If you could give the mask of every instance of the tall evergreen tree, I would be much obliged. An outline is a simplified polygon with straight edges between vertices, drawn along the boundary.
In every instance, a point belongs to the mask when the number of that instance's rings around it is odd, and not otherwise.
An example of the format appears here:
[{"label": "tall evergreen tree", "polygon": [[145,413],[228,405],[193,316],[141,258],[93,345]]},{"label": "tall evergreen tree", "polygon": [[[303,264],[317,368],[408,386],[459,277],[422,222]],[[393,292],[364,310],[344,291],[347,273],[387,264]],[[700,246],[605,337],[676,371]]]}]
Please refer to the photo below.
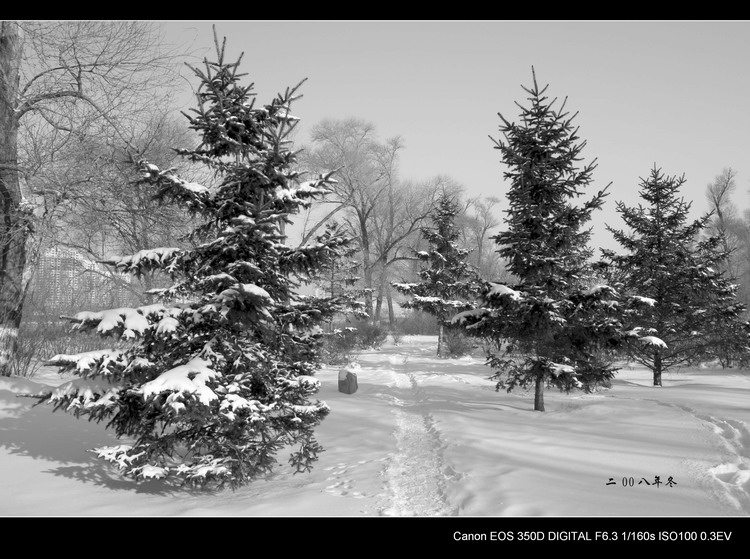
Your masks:
[{"label": "tall evergreen tree", "polygon": [[418,273],[422,283],[394,283],[394,287],[403,294],[411,295],[411,299],[401,304],[404,308],[420,310],[436,317],[439,327],[437,356],[444,355],[443,346],[445,327],[452,328],[446,321],[458,312],[472,308],[474,299],[478,293],[479,279],[477,272],[465,261],[471,251],[459,248],[460,232],[455,222],[460,207],[449,193],[442,193],[431,215],[432,227],[422,227],[422,237],[428,242],[429,250],[416,252],[417,257],[425,263]]},{"label": "tall evergreen tree", "polygon": [[648,179],[641,179],[640,196],[647,204],[629,208],[621,202],[616,207],[629,231],[617,230],[608,226],[617,241],[625,250],[625,254],[616,254],[611,250],[603,250],[604,259],[619,273],[626,291],[637,291],[653,302],[638,312],[638,322],[645,334],[656,336],[667,345],[628,345],[631,358],[653,370],[653,386],[662,386],[662,374],[666,369],[721,355],[748,353],[747,323],[741,318],[746,308],[735,298],[736,286],[719,270],[728,256],[720,235],[700,238],[710,219],[710,214],[693,221],[688,221],[691,204],[677,195],[685,181],[684,177],[668,177],[654,166]]},{"label": "tall evergreen tree", "polygon": [[224,62],[224,45],[217,42],[217,62],[204,61],[206,70],[194,69],[201,82],[196,113],[188,119],[203,141],[195,150],[179,150],[185,158],[207,165],[218,176],[217,184],[209,187],[180,179],[173,172],[142,161],[143,180],[157,187],[159,201],[180,203],[204,219],[194,231],[195,249],[156,248],[110,262],[117,270],[142,274],[158,268],[170,272],[176,283],[158,292],[165,302],[142,307],[79,313],[70,318],[79,328],[134,341],[125,350],[54,356],[50,361],[79,376],[46,397],[54,406],[97,421],[105,420],[125,442],[120,446],[97,449],[99,456],[111,460],[133,478],[174,478],[190,485],[238,486],[272,470],[282,448],[290,448],[290,464],[298,471],[309,470],[321,449],[313,430],[330,410],[324,402],[310,400],[319,387],[313,375],[318,365],[319,329],[314,328],[337,309],[335,300],[301,297],[296,289],[299,281],[333,257],[347,240],[329,232],[310,244],[295,249],[286,244],[284,226],[311,198],[325,193],[329,177],[303,182],[295,169],[296,156],[288,138],[298,120],[289,112],[299,85],[279,95],[269,104],[256,108],[252,86],[240,85],[239,62]]},{"label": "tall evergreen tree", "polygon": [[595,161],[581,168],[577,165],[586,142],[581,142],[563,103],[558,111],[545,95],[547,86],[540,90],[534,74],[532,88],[527,88],[529,107],[521,106],[520,124],[510,123],[500,114],[505,141],[494,141],[507,168],[504,176],[510,183],[505,222],[508,228],[494,237],[500,255],[507,260],[509,270],[519,283],[513,285],[486,283],[477,308],[458,314],[452,322],[464,324],[470,332],[496,341],[498,349],[489,355],[488,364],[497,370],[498,389],[535,386],[534,410],[544,411],[544,389],[548,384],[567,392],[575,387],[589,390],[598,385],[608,385],[616,370],[601,354],[630,337],[623,324],[631,304],[639,304],[635,298],[624,304],[611,286],[593,285],[589,260],[592,251],[587,247],[591,229],[583,229],[593,211],[602,207],[606,194],[606,188],[578,207],[572,203],[591,184]]}]

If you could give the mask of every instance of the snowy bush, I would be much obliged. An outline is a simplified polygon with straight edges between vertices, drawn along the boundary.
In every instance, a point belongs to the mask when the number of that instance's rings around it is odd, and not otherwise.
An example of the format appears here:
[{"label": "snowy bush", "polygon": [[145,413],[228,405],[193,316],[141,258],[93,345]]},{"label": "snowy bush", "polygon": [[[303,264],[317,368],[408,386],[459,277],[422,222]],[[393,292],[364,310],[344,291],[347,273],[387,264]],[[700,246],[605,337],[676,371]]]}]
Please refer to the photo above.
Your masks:
[{"label": "snowy bush", "polygon": [[380,348],[387,338],[389,332],[381,326],[364,321],[360,321],[352,324],[356,329],[358,347],[365,349],[375,349]]},{"label": "snowy bush", "polygon": [[398,345],[397,346],[401,344],[403,340],[403,334],[401,331],[397,330],[392,330],[389,332],[394,345]]},{"label": "snowy bush", "polygon": [[321,358],[324,363],[328,365],[340,365],[350,363],[357,349],[357,329],[345,326],[340,328],[336,328],[331,332],[326,334],[324,339]]},{"label": "snowy bush", "polygon": [[[42,321],[25,321],[21,323],[19,331],[17,352],[11,364],[11,370],[13,375],[30,378],[34,376],[44,364],[45,359],[51,355],[81,353],[111,347],[113,341],[104,339],[93,333],[71,333],[69,326],[58,321],[54,322]],[[127,341],[121,340],[115,345],[119,348],[123,348],[128,345]]]},{"label": "snowy bush", "polygon": [[436,317],[422,311],[416,310],[409,310],[397,324],[399,331],[406,335],[437,335],[439,331]]},{"label": "snowy bush", "polygon": [[443,336],[444,356],[454,358],[468,355],[473,351],[475,343],[473,339],[466,334],[462,329],[450,327],[444,328]]}]

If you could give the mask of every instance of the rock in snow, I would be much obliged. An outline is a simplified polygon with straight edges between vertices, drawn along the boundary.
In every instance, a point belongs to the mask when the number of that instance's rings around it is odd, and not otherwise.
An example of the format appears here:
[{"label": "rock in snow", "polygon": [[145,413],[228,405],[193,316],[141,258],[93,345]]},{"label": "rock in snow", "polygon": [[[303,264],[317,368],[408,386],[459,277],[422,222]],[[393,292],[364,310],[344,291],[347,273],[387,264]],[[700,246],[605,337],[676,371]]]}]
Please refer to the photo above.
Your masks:
[{"label": "rock in snow", "polygon": [[338,379],[338,391],[347,394],[354,394],[358,388],[357,376],[356,371],[359,371],[359,366],[355,364],[351,364],[339,370]]}]

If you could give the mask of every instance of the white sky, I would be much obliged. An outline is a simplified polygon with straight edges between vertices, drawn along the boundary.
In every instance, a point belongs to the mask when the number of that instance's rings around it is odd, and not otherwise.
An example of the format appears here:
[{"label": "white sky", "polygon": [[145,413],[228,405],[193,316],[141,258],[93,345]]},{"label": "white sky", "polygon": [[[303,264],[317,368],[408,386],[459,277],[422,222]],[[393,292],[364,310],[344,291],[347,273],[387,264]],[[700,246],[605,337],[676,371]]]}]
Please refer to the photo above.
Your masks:
[{"label": "white sky", "polygon": [[213,60],[212,24],[225,37],[232,60],[244,50],[242,68],[255,84],[261,103],[267,103],[277,92],[308,78],[294,112],[302,120],[299,141],[305,142],[307,129],[324,118],[360,117],[375,124],[382,139],[398,135],[406,141],[401,161],[402,178],[419,180],[445,173],[464,185],[467,194],[505,197],[507,190],[502,178],[504,168],[489,136],[498,137],[499,113],[514,122],[520,112],[514,101],[524,102],[526,95],[520,85],[530,85],[533,65],[540,85],[549,84],[550,97],[568,98],[567,108],[577,112],[581,138],[588,142],[583,154],[586,161],[598,158],[597,188],[612,182],[605,209],[594,216],[595,244],[617,248],[603,224],[624,227],[615,210],[615,201],[637,204],[639,177],[647,177],[654,163],[669,175],[685,175],[684,198],[695,201],[693,217],[706,210],[705,187],[727,166],[738,171],[736,204],[742,209],[750,206],[750,112],[745,108],[750,76],[746,70],[750,59],[750,21],[180,21],[164,22],[168,39],[189,43]]}]

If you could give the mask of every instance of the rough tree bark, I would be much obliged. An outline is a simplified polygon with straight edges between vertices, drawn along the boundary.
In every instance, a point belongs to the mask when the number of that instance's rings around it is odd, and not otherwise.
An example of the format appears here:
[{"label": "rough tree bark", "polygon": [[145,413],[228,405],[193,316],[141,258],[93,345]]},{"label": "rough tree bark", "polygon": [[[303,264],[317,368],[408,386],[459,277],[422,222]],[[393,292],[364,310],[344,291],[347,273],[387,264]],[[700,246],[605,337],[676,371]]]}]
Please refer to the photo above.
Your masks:
[{"label": "rough tree bark", "polygon": [[662,363],[661,356],[658,350],[654,354],[653,375],[653,386],[662,386]]},{"label": "rough tree bark", "polygon": [[545,411],[544,402],[544,383],[545,383],[543,375],[539,375],[536,379],[535,384],[535,392],[534,407],[534,411]]},{"label": "rough tree bark", "polygon": [[15,109],[20,77],[19,73],[22,49],[22,39],[16,22],[2,21],[0,25],[0,248],[0,376],[10,376],[10,362],[16,351],[18,331],[22,316],[24,288],[23,284],[26,255],[25,247],[27,235],[26,221],[22,207],[18,161],[18,134],[19,124]]}]

